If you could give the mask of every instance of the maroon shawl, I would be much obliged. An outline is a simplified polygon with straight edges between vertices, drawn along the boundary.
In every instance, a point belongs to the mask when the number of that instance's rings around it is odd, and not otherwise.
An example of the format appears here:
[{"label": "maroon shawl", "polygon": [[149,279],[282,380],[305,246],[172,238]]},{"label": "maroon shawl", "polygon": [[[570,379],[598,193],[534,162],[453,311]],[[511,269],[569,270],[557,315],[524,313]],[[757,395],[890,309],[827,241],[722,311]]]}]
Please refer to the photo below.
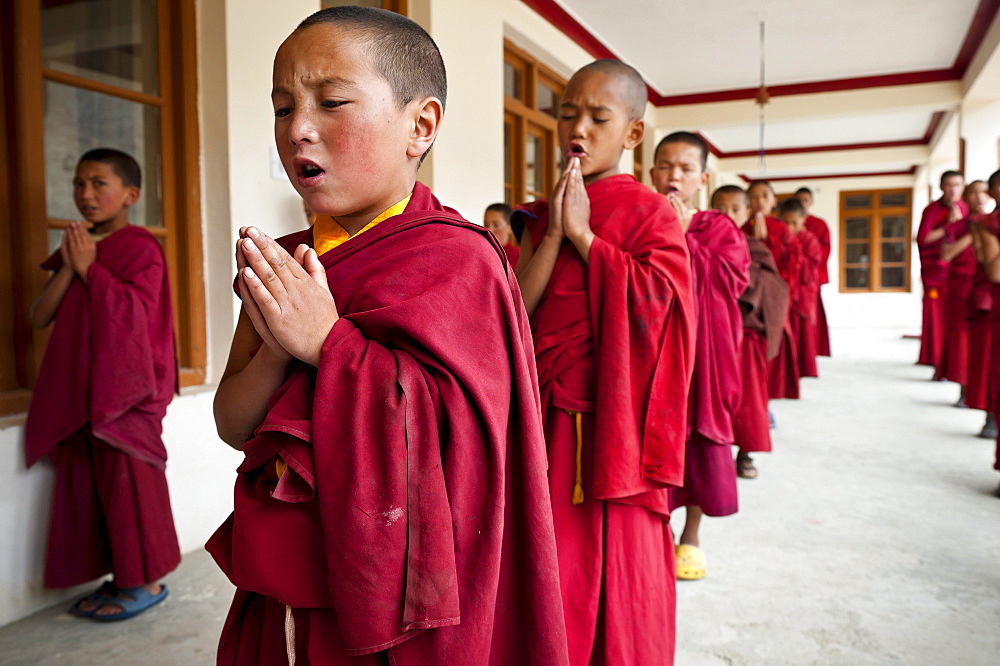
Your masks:
[{"label": "maroon shawl", "polygon": [[[334,608],[348,652],[356,656],[393,648],[398,663],[564,663],[567,652],[546,473],[546,458],[528,323],[512,271],[508,273],[502,249],[489,232],[441,206],[426,187],[418,183],[406,210],[321,256],[341,317],[328,335],[318,368],[294,361],[287,380],[271,398],[269,412],[246,447],[235,492],[235,511],[207,546],[236,587],[266,595],[297,608]],[[311,229],[280,239],[286,250],[312,241]],[[273,471],[276,454],[290,465],[275,485]]]},{"label": "maroon shawl", "polygon": [[[148,463],[163,468],[168,455],[161,439],[163,416],[178,386],[172,310],[166,263],[161,246],[147,230],[128,225],[97,243],[97,258],[87,272],[87,283],[75,276],[59,307],[33,395],[26,426],[26,459],[29,466],[52,451],[60,441],[87,425],[99,440]],[[56,272],[64,265],[58,250],[42,264],[42,268]]]},{"label": "maroon shawl", "polygon": [[760,239],[748,238],[751,260],[749,285],[739,300],[743,314],[743,325],[745,330],[763,334],[767,341],[767,360],[777,357],[780,347],[788,308],[789,294],[788,286],[779,274],[773,256],[765,243]]}]

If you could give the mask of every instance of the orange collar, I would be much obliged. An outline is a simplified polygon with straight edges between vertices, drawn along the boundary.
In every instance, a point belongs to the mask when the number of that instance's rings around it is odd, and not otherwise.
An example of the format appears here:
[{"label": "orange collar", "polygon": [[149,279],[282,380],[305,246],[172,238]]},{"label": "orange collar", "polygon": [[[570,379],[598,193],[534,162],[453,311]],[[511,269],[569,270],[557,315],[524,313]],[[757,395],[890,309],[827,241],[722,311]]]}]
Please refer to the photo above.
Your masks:
[{"label": "orange collar", "polygon": [[[353,237],[339,224],[331,216],[323,215],[317,215],[313,228],[313,246],[316,252],[320,256],[342,244]],[[411,198],[412,194],[406,197],[401,201],[387,209],[354,235],[359,235],[371,229],[380,223],[404,211]]]}]

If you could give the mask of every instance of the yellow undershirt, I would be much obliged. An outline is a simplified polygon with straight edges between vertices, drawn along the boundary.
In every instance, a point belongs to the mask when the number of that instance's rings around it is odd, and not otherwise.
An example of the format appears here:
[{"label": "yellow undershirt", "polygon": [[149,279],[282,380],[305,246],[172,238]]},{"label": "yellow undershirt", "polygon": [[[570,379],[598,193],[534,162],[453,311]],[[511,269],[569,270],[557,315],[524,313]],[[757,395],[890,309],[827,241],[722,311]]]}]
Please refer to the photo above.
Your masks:
[{"label": "yellow undershirt", "polygon": [[[412,194],[406,196],[403,200],[390,207],[352,236],[338,223],[331,216],[317,215],[313,228],[313,246],[318,256],[320,256],[344,243],[351,238],[359,235],[373,228],[380,223],[403,212],[411,199]],[[282,476],[289,465],[279,457],[276,461],[275,465],[278,478]]]}]

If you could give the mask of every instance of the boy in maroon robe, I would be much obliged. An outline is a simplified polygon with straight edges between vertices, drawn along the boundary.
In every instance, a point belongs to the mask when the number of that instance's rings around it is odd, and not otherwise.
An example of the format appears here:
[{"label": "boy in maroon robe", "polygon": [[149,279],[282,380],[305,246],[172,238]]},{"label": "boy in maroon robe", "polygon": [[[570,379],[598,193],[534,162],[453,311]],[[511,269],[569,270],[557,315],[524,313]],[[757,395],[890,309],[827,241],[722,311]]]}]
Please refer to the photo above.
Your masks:
[{"label": "boy in maroon robe", "polygon": [[947,284],[948,264],[942,261],[940,255],[941,244],[945,234],[946,223],[959,221],[968,215],[968,210],[961,198],[964,188],[964,177],[956,171],[947,171],[942,174],[940,182],[942,197],[928,205],[923,211],[916,237],[921,267],[921,279],[923,287],[923,306],[921,343],[917,364],[935,366],[935,379],[940,378],[937,369],[942,360],[945,330],[942,296]]},{"label": "boy in maroon robe", "polygon": [[716,210],[694,211],[694,196],[708,181],[707,165],[708,149],[703,139],[692,132],[675,132],[665,137],[657,146],[650,175],[655,190],[666,196],[678,216],[690,253],[697,331],[694,371],[689,395],[688,432],[685,454],[684,486],[670,490],[670,508],[686,507],[686,520],[675,551],[677,579],[694,580],[704,578],[707,572],[706,556],[700,548],[699,531],[702,515],[721,517],[737,513],[736,471],[732,460],[733,418],[740,401],[739,350],[743,335],[743,323],[739,300],[748,285],[750,257],[747,240],[733,220]]},{"label": "boy in maroon robe", "polygon": [[[813,193],[808,187],[802,187],[796,191],[795,196],[802,204],[806,213],[805,228],[815,235],[820,244],[821,252],[821,262],[819,268],[819,285],[829,284],[828,264],[831,251],[831,239],[829,227],[825,220],[810,214],[813,201]],[[829,328],[820,289],[817,302],[816,345],[817,355],[830,357]]]},{"label": "boy in maroon robe", "polygon": [[[769,215],[777,200],[772,185],[767,181],[754,181],[747,189],[750,202],[750,221],[742,228],[747,235],[761,238],[767,245],[772,254],[781,276],[788,286],[790,303],[799,297],[802,256],[801,247],[797,239],[782,221]],[[778,353],[769,363],[769,395],[771,399],[798,399],[800,372],[798,358],[798,344],[792,325],[791,311],[786,316],[785,328]]]},{"label": "boy in maroon robe", "polygon": [[238,589],[219,644],[219,664],[565,664],[567,651],[546,475],[545,448],[528,324],[513,273],[493,235],[440,204],[415,176],[440,127],[446,96],[445,67],[434,41],[415,23],[393,12],[347,5],[319,11],[305,20],[283,43],[275,56],[272,97],[278,153],[294,187],[318,215],[315,227],[274,241],[255,228],[243,228],[237,246],[237,287],[244,304],[214,408],[220,437],[246,454],[236,482],[234,513],[210,540],[207,548]]},{"label": "boy in maroon robe", "polygon": [[566,166],[550,201],[536,201],[515,212],[512,223],[522,240],[518,277],[531,318],[549,457],[549,480],[558,547],[559,567],[572,664],[671,664],[675,640],[675,583],[674,547],[669,522],[669,489],[683,482],[688,390],[694,352],[694,324],[689,256],[682,229],[668,200],[639,184],[631,175],[618,173],[622,152],[642,142],[647,90],[638,72],[618,61],[601,60],[581,68],[568,82],[561,102],[557,131]]},{"label": "boy in maroon robe", "polygon": [[940,365],[938,371],[941,378],[957,383],[960,387],[960,396],[956,406],[967,407],[966,395],[969,382],[969,302],[972,295],[973,283],[979,265],[975,257],[969,225],[971,221],[982,216],[989,199],[986,182],[976,180],[966,186],[962,199],[969,211],[969,215],[961,220],[947,223],[940,253],[941,260],[948,264],[948,277],[942,300],[945,324],[945,342]]},{"label": "boy in maroon robe", "polygon": [[798,289],[792,298],[790,319],[794,339],[797,343],[798,369],[802,377],[818,377],[816,340],[817,336],[815,329],[818,319],[817,310],[820,290],[819,271],[822,261],[822,250],[818,239],[804,226],[805,218],[805,210],[798,198],[790,198],[780,203],[779,210],[781,218],[795,237],[801,250],[801,259],[798,276]]},{"label": "boy in maroon robe", "polygon": [[520,252],[510,225],[511,207],[504,203],[494,203],[487,207],[484,213],[484,227],[492,232],[500,243],[511,266],[516,268]]},{"label": "boy in maroon robe", "polygon": [[[969,330],[968,337],[969,357],[966,397],[966,403],[969,408],[982,410],[986,412],[985,422],[979,434],[981,438],[992,439],[997,438],[997,423],[993,407],[993,397],[990,390],[989,368],[992,362],[992,331],[993,287],[983,267],[984,258],[982,243],[976,232],[984,218],[984,216],[968,218],[968,230],[972,238],[973,251],[977,262],[973,277],[973,282],[968,303],[968,314]],[[987,196],[989,191],[987,184]]]},{"label": "boy in maroon robe", "polygon": [[146,229],[129,225],[128,210],[140,198],[141,174],[136,160],[117,150],[100,148],[82,155],[73,182],[74,202],[87,223],[73,222],[65,231],[60,247],[41,266],[53,273],[29,311],[29,322],[41,329],[56,321],[39,373],[26,424],[26,459],[29,466],[46,456],[54,463],[56,474],[45,569],[46,587],[69,587],[112,573],[114,577],[71,608],[72,614],[100,621],[129,619],[166,598],[167,588],[157,581],[177,567],[180,557],[165,475],[166,451],[161,438],[162,420],[178,385],[170,291],[165,257],[158,241]]},{"label": "boy in maroon robe", "polygon": [[[733,420],[734,443],[738,448],[736,463],[737,475],[742,478],[757,478],[758,472],[749,453],[772,451],[768,407],[769,394],[768,361],[777,356],[783,337],[788,308],[788,287],[780,275],[772,255],[765,242],[756,235],[766,233],[765,225],[758,225],[753,228],[755,235],[747,237],[750,252],[749,283],[740,300],[743,329],[743,339],[739,353],[741,398]],[[738,226],[744,228],[749,217],[749,199],[746,192],[737,186],[728,185],[718,188],[713,194],[711,203],[713,208],[728,215]]]}]

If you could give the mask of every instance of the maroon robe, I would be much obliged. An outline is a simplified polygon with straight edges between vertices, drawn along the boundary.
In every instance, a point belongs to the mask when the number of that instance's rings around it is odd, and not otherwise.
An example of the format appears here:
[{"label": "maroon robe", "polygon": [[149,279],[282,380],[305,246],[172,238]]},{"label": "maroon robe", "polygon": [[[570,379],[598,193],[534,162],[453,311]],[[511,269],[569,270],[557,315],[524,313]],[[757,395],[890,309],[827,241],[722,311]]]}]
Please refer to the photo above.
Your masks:
[{"label": "maroon robe", "polygon": [[[977,263],[973,247],[971,245],[949,262],[946,287],[942,300],[945,330],[944,346],[940,364],[937,369],[936,376],[965,386],[968,382],[969,348],[969,305]],[[946,224],[944,242],[951,243],[956,242],[969,233],[969,219]]]},{"label": "maroon robe", "polygon": [[[320,256],[341,316],[324,343],[318,368],[293,361],[286,382],[271,396],[267,416],[245,448],[235,490],[235,510],[206,546],[238,590],[219,646],[219,663],[284,663],[284,604],[294,609],[295,651],[315,664],[393,663],[402,664],[562,664],[567,659],[545,467],[545,450],[528,322],[514,277],[493,235],[443,206],[418,182],[405,211]],[[313,239],[309,229],[279,240],[288,251]],[[275,471],[276,456],[289,465],[280,478]]]},{"label": "maroon robe", "polygon": [[[951,208],[940,199],[928,205],[923,211],[916,237],[921,266],[921,279],[923,286],[923,306],[921,342],[918,364],[936,366],[940,364],[943,351],[945,329],[942,297],[947,284],[948,264],[940,259],[941,239],[930,243],[926,239],[930,233],[947,223]],[[961,209],[963,218],[968,215],[968,209],[963,200],[955,204]]]},{"label": "maroon robe", "polygon": [[[805,225],[806,229],[813,233],[819,242],[821,250],[821,256],[818,276],[820,285],[829,284],[829,274],[828,267],[831,250],[831,237],[828,225],[823,219],[810,215],[806,217]],[[816,350],[818,355],[829,357],[831,353],[829,337],[829,328],[823,303],[821,290],[817,290]]]},{"label": "maroon robe", "polygon": [[818,308],[820,288],[819,276],[822,263],[822,248],[817,238],[808,229],[802,229],[796,235],[802,250],[797,299],[791,303],[793,336],[797,342],[798,360],[800,375],[804,377],[818,377],[818,367],[816,362],[818,344],[817,339]]},{"label": "maroon robe", "polygon": [[[673,540],[669,525],[668,488],[683,483],[688,388],[694,353],[694,323],[689,256],[683,233],[669,202],[628,175],[615,175],[589,185],[590,225],[595,235],[587,264],[569,241],[565,242],[532,320],[549,459],[549,475],[571,664],[669,664],[673,662],[676,596]],[[538,200],[515,212],[511,220],[516,232],[526,225],[535,247],[544,239],[548,223],[548,202]],[[582,503],[574,504],[579,436]]]},{"label": "maroon robe", "polygon": [[989,368],[991,360],[992,329],[990,319],[993,306],[992,286],[981,265],[977,264],[968,306],[969,333],[968,338],[969,350],[968,381],[966,391],[966,404],[971,408],[992,411],[992,398],[989,392]]},{"label": "maroon robe", "polygon": [[739,352],[743,337],[743,318],[739,302],[749,283],[750,253],[747,240],[729,217],[717,211],[702,211],[695,214],[685,236],[690,254],[697,328],[695,361],[689,397],[689,434],[686,446],[684,486],[670,491],[671,510],[681,506],[699,506],[709,517],[730,515],[738,511],[735,468],[730,447],[734,441],[733,418],[740,404],[741,390]]},{"label": "maroon robe", "polygon": [[[37,381],[26,423],[25,449],[28,466],[48,455],[57,468],[46,564],[45,584],[50,587],[64,587],[82,583],[112,572],[119,588],[152,583],[176,568],[180,558],[164,473],[167,454],[161,438],[163,417],[178,385],[172,310],[165,256],[157,240],[147,230],[129,225],[97,243],[97,258],[88,271],[86,284],[75,275],[59,307]],[[41,266],[55,272],[64,265],[57,250]]]},{"label": "maroon robe", "polygon": [[744,336],[740,351],[741,401],[733,420],[734,442],[742,452],[768,452],[772,449],[768,413],[769,386],[768,379],[768,361],[777,356],[784,336],[789,301],[787,284],[780,276],[772,254],[764,242],[755,238],[748,238],[751,261],[749,272],[749,285],[739,300],[743,317]]},{"label": "maroon robe", "polygon": [[518,246],[513,244],[503,244],[503,250],[507,259],[511,266],[516,268],[518,262],[520,251]]}]

